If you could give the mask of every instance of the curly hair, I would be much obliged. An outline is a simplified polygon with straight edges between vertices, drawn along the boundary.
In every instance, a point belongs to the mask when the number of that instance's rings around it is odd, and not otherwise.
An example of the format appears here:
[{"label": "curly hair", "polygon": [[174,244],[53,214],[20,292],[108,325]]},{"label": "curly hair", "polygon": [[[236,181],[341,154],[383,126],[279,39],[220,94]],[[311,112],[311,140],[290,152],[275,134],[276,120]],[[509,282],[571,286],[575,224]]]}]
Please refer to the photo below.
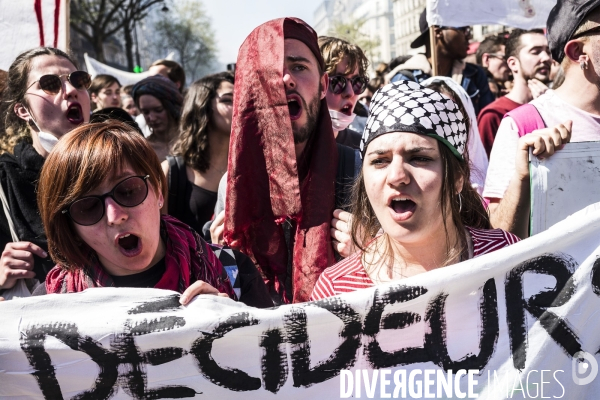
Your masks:
[{"label": "curly hair", "polygon": [[361,48],[342,39],[325,36],[320,36],[318,39],[319,48],[325,62],[325,71],[329,74],[334,72],[338,64],[342,61],[344,57],[348,56],[348,64],[345,73],[346,74],[352,73],[357,67],[359,75],[366,76],[369,62]]},{"label": "curly hair", "polygon": [[51,55],[62,57],[66,59],[77,68],[75,61],[66,53],[59,49],[48,47],[39,47],[27,51],[20,54],[11,65],[8,71],[8,77],[6,87],[2,93],[0,104],[0,115],[3,120],[4,132],[0,132],[0,153],[8,152],[12,153],[14,148],[19,141],[24,140],[31,141],[31,135],[26,121],[18,117],[14,112],[14,108],[17,103],[22,103],[28,106],[25,94],[28,88],[27,84],[31,70],[32,59],[40,56]]},{"label": "curly hair", "polygon": [[213,110],[211,104],[212,99],[216,96],[217,90],[222,82],[229,82],[234,85],[234,76],[229,72],[222,72],[213,75],[209,75],[193,83],[189,88],[185,97],[180,123],[179,135],[173,149],[173,154],[182,157],[187,165],[196,170],[204,172],[210,168],[210,154],[208,133],[210,126]]}]

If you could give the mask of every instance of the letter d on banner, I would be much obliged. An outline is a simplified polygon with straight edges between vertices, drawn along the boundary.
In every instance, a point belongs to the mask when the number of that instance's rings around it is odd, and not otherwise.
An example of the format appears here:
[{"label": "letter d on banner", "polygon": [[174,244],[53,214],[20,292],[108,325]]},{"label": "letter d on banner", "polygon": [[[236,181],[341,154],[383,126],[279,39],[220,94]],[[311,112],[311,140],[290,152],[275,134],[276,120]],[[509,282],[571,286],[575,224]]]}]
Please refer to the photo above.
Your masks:
[{"label": "letter d on banner", "polygon": [[353,376],[352,372],[349,370],[342,370],[340,376],[340,398],[349,398],[352,396],[352,392],[354,387]]},{"label": "letter d on banner", "polygon": [[[596,377],[598,373],[598,363],[593,355],[584,351],[579,351],[573,356],[572,361],[572,378],[575,384],[580,385],[586,385],[592,382]],[[589,368],[591,365],[591,369]]]}]

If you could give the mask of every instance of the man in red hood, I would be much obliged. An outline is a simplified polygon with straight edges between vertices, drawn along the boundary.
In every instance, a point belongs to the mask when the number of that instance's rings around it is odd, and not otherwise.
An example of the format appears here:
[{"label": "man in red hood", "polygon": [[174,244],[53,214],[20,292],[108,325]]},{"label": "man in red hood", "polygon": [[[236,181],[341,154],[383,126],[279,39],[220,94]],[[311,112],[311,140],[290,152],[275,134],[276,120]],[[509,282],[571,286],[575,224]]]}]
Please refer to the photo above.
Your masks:
[{"label": "man in red hood", "polygon": [[336,204],[336,194],[341,198],[342,181],[348,182],[355,174],[356,156],[354,150],[336,145],[325,97],[329,85],[315,31],[300,19],[286,18],[267,22],[254,30],[241,46],[237,62],[233,117],[227,180],[227,200],[225,208],[224,238],[226,242],[249,255],[257,262],[276,304],[307,301],[318,277],[325,268],[336,262],[330,236],[332,214]]}]

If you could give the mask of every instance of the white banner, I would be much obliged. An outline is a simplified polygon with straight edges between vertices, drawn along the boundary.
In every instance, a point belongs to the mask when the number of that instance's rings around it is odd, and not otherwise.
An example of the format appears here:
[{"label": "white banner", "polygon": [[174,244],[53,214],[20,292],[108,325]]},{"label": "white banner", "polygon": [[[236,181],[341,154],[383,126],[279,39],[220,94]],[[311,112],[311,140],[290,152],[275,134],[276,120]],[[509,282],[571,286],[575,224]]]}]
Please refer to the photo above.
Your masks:
[{"label": "white banner", "polygon": [[459,27],[463,26],[483,24],[497,24],[524,29],[545,28],[548,16],[557,1],[553,0],[427,0],[427,20],[430,25]]},{"label": "white banner", "polygon": [[391,284],[311,303],[283,306],[272,309],[256,309],[216,296],[201,296],[186,307],[179,306],[177,293],[152,289],[92,289],[79,294],[43,296],[0,303],[0,396],[14,399],[107,398],[146,398],[263,399],[416,398],[455,398],[512,399],[533,398],[596,399],[600,390],[597,355],[600,344],[600,260],[600,204],[595,204],[540,234],[497,252]]},{"label": "white banner", "polygon": [[27,50],[40,46],[56,47],[64,51],[68,48],[67,42],[68,38],[67,31],[69,25],[67,19],[67,0],[0,0],[0,69],[7,70],[18,55]]}]

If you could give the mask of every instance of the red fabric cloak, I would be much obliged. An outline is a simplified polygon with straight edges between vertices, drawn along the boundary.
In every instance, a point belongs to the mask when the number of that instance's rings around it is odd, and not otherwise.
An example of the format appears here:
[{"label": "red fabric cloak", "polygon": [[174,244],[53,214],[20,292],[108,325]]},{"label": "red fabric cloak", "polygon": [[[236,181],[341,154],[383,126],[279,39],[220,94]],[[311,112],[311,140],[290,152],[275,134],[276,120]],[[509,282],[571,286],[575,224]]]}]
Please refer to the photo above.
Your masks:
[{"label": "red fabric cloak", "polygon": [[[270,21],[256,28],[247,38],[240,48],[236,68],[233,117],[229,153],[224,237],[226,242],[254,258],[270,290],[279,294],[284,302],[307,302],[320,273],[335,262],[330,235],[330,225],[335,202],[335,180],[338,160],[337,149],[325,98],[321,101],[317,125],[307,144],[301,159],[297,163],[291,123],[283,80],[284,54],[284,38],[299,39],[312,51],[323,69],[324,63],[318,48],[317,35],[302,19],[286,18]],[[288,272],[288,252],[282,224],[295,221],[295,230],[293,239],[291,278]],[[286,279],[291,279],[292,294],[286,284]]]}]

